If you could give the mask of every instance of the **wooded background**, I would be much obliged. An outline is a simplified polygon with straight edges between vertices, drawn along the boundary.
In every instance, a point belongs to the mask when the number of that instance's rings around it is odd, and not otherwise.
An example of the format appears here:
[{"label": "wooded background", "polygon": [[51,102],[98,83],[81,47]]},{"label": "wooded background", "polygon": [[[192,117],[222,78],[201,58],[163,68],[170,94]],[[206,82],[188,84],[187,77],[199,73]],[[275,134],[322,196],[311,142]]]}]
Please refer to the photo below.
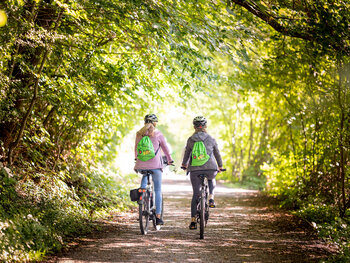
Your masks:
[{"label": "wooded background", "polygon": [[[223,180],[262,190],[279,199],[284,207],[291,209],[315,225],[321,235],[328,237],[340,247],[344,258],[349,255],[347,239],[350,235],[348,226],[350,202],[349,189],[350,110],[349,105],[350,3],[346,1],[322,0],[287,1],[281,0],[178,0],[118,0],[75,1],[55,0],[9,0],[0,3],[0,163],[1,167],[0,201],[1,223],[0,228],[2,259],[9,260],[34,259],[61,248],[65,238],[80,233],[79,221],[106,215],[111,207],[123,210],[128,204],[125,182],[134,180],[132,175],[121,174],[114,162],[124,138],[141,123],[144,115],[152,112],[161,115],[160,127],[178,156],[183,146],[180,136],[191,133],[190,127],[183,124],[199,113],[207,117],[213,134],[217,136],[228,172],[220,176]],[[30,242],[39,230],[40,242]],[[68,221],[71,225],[67,233],[62,230]],[[28,231],[28,236],[19,235],[15,232]],[[178,119],[169,113],[179,110]]]}]

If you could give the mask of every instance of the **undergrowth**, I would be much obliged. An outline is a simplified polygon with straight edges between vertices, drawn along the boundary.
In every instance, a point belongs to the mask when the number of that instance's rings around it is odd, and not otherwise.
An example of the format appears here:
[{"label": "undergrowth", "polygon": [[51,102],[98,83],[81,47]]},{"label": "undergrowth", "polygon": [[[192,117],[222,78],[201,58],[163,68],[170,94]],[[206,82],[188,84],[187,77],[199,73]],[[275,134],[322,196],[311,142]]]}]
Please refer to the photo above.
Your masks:
[{"label": "undergrowth", "polygon": [[291,211],[294,214],[302,218],[310,224],[315,230],[320,238],[333,246],[336,252],[326,260],[322,261],[327,263],[334,262],[350,262],[350,214],[349,212],[342,217],[339,216],[339,208],[331,204],[327,204],[324,199],[318,198],[306,198],[301,194],[300,189],[290,188],[285,191],[281,191],[279,195],[273,194],[279,200],[280,206]]},{"label": "undergrowth", "polygon": [[301,208],[294,213],[310,223],[314,228],[317,232],[320,238],[333,245],[337,249],[337,253],[329,257],[325,262],[350,262],[350,215],[348,214],[341,218],[336,208],[331,206],[324,205],[316,202],[315,204],[306,204]]},{"label": "undergrowth", "polygon": [[113,212],[123,211],[131,205],[128,194],[128,183],[132,178],[123,178],[116,173],[106,169],[98,168],[91,169],[87,172],[82,169],[65,169],[65,172],[47,174],[47,171],[35,171],[28,175],[17,171],[12,171],[0,166],[0,261],[9,262],[37,261],[52,253],[60,251],[71,238],[89,233],[97,227],[96,220],[107,217]]}]

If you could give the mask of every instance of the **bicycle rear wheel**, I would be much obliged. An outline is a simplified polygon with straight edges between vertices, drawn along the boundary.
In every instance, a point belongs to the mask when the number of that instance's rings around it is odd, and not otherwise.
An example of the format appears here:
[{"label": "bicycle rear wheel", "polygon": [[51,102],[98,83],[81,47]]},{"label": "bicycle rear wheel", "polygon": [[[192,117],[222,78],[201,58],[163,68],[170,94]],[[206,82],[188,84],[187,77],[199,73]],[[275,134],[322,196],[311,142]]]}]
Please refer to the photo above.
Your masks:
[{"label": "bicycle rear wheel", "polygon": [[149,222],[150,208],[150,201],[149,194],[150,193],[146,192],[142,194],[144,195],[143,196],[142,202],[143,203],[139,204],[139,221],[141,233],[142,234],[144,235],[148,233]]},{"label": "bicycle rear wheel", "polygon": [[200,207],[200,239],[204,239],[204,235],[205,221],[205,191],[203,186],[201,190]]},{"label": "bicycle rear wheel", "polygon": [[208,196],[208,190],[206,186],[205,195],[205,228],[208,222],[209,216],[209,211]]}]

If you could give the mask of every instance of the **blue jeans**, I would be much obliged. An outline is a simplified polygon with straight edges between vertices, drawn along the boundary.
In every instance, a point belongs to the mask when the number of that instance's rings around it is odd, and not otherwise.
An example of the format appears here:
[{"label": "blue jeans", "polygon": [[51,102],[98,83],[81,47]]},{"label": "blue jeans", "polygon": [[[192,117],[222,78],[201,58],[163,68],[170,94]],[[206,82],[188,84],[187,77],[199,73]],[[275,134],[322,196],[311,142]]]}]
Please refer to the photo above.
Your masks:
[{"label": "blue jeans", "polygon": [[[152,177],[154,188],[155,196],[156,214],[161,214],[162,210],[162,193],[161,189],[162,179],[162,171],[159,169],[149,169],[153,172]],[[143,176],[142,180],[141,181],[141,188],[146,188],[147,184],[147,176]]]}]

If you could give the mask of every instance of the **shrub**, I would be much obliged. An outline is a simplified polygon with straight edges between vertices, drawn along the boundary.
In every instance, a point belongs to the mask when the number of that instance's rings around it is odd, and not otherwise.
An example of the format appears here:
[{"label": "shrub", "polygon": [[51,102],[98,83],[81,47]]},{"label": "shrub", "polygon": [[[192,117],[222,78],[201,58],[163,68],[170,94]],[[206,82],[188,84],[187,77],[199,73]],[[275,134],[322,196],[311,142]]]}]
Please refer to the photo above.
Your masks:
[{"label": "shrub", "polygon": [[81,176],[85,178],[78,183],[67,184],[67,178],[72,178],[69,174],[62,172],[58,174],[52,174],[38,173],[19,179],[3,172],[0,175],[0,261],[13,262],[20,262],[41,259],[50,253],[59,251],[70,238],[91,232],[96,226],[92,220],[107,216],[112,211],[121,211],[127,209],[131,203],[128,194],[128,181],[119,176],[114,174],[107,170],[93,169],[89,172],[84,174],[79,171]]}]

